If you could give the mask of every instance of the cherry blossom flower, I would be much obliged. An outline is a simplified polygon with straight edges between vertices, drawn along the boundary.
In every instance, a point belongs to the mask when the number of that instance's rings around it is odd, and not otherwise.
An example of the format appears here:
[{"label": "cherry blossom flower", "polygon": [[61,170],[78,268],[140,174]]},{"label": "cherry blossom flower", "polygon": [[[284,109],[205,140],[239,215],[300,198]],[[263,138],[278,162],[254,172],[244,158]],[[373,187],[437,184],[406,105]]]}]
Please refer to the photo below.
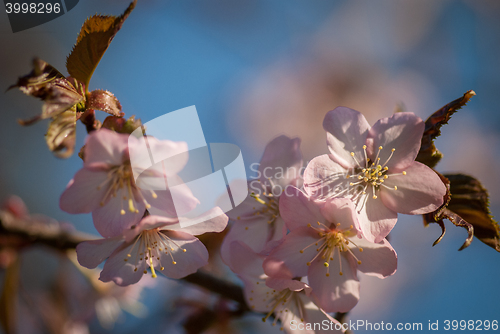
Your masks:
[{"label": "cherry blossom flower", "polygon": [[266,249],[270,249],[286,235],[286,228],[279,212],[279,199],[284,189],[290,184],[297,185],[301,182],[300,177],[300,170],[302,166],[302,155],[300,151],[300,138],[291,139],[285,136],[279,136],[270,142],[266,147],[258,169],[258,179],[249,181],[249,187],[252,192],[239,206],[228,212],[228,216],[234,222],[222,245],[221,252],[222,259],[228,264],[229,247],[233,241],[240,240],[246,243],[254,251],[258,253]]},{"label": "cherry blossom flower", "polygon": [[124,286],[138,282],[147,271],[149,266],[152,277],[157,277],[156,271],[162,272],[165,276],[176,279],[184,277],[197,271],[197,269],[207,264],[208,258],[208,253],[204,245],[194,236],[208,232],[220,232],[226,227],[228,219],[221,209],[217,207],[208,212],[207,216],[216,216],[212,219],[192,226],[181,228],[178,219],[151,215],[145,217],[134,227],[124,231],[121,236],[82,242],[76,247],[79,264],[87,268],[92,269],[108,258],[101,272],[99,279],[104,282],[113,281],[120,286]]},{"label": "cherry blossom flower", "polygon": [[397,213],[410,214],[422,214],[434,211],[442,205],[446,189],[439,177],[431,168],[415,161],[420,148],[422,135],[424,130],[424,122],[412,113],[406,112],[397,113],[388,118],[379,119],[371,129],[363,114],[345,107],[339,107],[327,113],[322,126],[327,132],[327,141],[330,154],[314,158],[307,167],[304,174],[304,186],[307,193],[314,198],[321,199],[336,197],[348,197],[355,203],[361,232],[368,241],[380,242],[385,238],[397,222]]},{"label": "cherry blossom flower", "polygon": [[297,188],[289,187],[280,202],[280,210],[283,218],[290,232],[284,239],[282,243],[271,252],[263,264],[265,273],[272,277],[279,277],[285,273],[294,277],[307,276],[314,297],[318,305],[327,312],[347,312],[355,306],[359,299],[359,283],[357,275],[357,270],[369,275],[383,278],[393,274],[397,267],[397,255],[386,239],[379,243],[373,243],[358,237],[356,218],[353,202],[345,198],[328,199],[324,202],[317,202],[313,201]]},{"label": "cherry blossom flower", "polygon": [[[149,172],[148,177],[144,178],[148,184],[143,187],[135,182],[129,156],[129,145],[139,145],[137,139],[126,134],[121,134],[105,129],[101,129],[92,133],[88,136],[84,150],[84,167],[76,173],[61,196],[60,201],[60,208],[69,213],[92,213],[94,224],[98,232],[105,237],[111,237],[120,235],[122,231],[138,223],[146,210],[152,207],[160,209],[171,217],[191,211],[199,202],[185,185],[175,186],[176,198],[182,200],[178,202],[175,209],[170,189],[157,191],[152,190],[150,185],[156,183],[165,186],[165,175],[156,171]],[[170,157],[187,151],[187,144],[183,142],[161,141],[148,137],[149,145],[155,145],[154,149],[161,152],[167,152]],[[187,160],[177,159],[174,166],[169,165],[169,172],[179,172],[184,166]],[[167,175],[171,181],[177,175]],[[175,212],[179,208],[184,212]]]},{"label": "cherry blossom flower", "polygon": [[[273,327],[280,321],[281,329],[288,333],[312,334],[317,333],[340,333],[344,332],[340,323],[315,304],[311,299],[311,288],[305,283],[295,279],[284,271],[278,277],[268,277],[263,271],[263,263],[265,256],[254,252],[250,247],[239,241],[233,241],[230,247],[230,260],[235,273],[241,278],[245,285],[244,292],[247,303],[253,311],[266,314],[262,319],[264,322],[274,314]],[[313,330],[309,328],[314,324],[322,323],[326,320],[331,325],[328,330],[320,329]]]}]

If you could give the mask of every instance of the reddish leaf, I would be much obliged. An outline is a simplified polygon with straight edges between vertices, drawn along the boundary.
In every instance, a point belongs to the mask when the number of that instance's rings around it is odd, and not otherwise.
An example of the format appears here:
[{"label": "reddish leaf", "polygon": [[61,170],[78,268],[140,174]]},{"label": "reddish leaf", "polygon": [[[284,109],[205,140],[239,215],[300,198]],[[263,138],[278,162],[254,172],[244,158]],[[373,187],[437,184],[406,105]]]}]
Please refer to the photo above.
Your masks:
[{"label": "reddish leaf", "polygon": [[416,160],[432,168],[441,160],[442,154],[437,149],[434,144],[434,139],[438,137],[441,133],[440,130],[441,126],[447,123],[451,117],[451,115],[460,109],[469,101],[472,96],[476,95],[474,91],[468,90],[462,97],[451,102],[434,113],[426,120],[424,133],[422,138],[421,147]]},{"label": "reddish leaf", "polygon": [[102,127],[121,133],[131,134],[134,130],[142,125],[141,119],[135,119],[135,116],[132,116],[127,119],[125,118],[113,116],[109,116],[103,121]]},{"label": "reddish leaf", "polygon": [[489,246],[500,252],[500,226],[492,217],[489,208],[489,197],[487,191],[478,180],[471,176],[459,174],[444,175],[450,180],[452,197],[447,209],[454,212],[474,227],[474,235],[483,242]]},{"label": "reddish leaf", "polygon": [[432,244],[435,245],[441,241],[446,231],[443,221],[445,219],[450,220],[454,225],[466,228],[468,232],[468,237],[460,249],[461,250],[469,246],[474,236],[491,247],[500,252],[500,226],[493,219],[490,213],[488,203],[488,193],[478,180],[470,176],[461,174],[450,174],[444,175],[438,174],[441,178],[447,187],[447,193],[444,197],[444,203],[437,211],[423,215],[425,225],[432,223],[438,223],[442,230],[441,236]]},{"label": "reddish leaf", "polygon": [[104,90],[94,90],[88,94],[87,98],[86,107],[88,109],[100,110],[108,113],[115,116],[121,116],[125,115],[121,112],[122,108],[118,100],[111,92]]},{"label": "reddish leaf", "polygon": [[31,73],[23,77],[19,78],[18,83],[8,88],[10,89],[17,87],[25,94],[39,98],[45,102],[42,108],[42,113],[28,120],[19,120],[20,124],[25,125],[31,124],[39,120],[54,117],[84,100],[85,98],[83,86],[71,78],[67,79],[53,67],[47,63],[39,59],[34,59],[33,64],[34,68]]},{"label": "reddish leaf", "polygon": [[49,125],[48,131],[45,136],[47,144],[50,150],[53,151],[56,156],[60,158],[66,158],[72,155],[74,150],[76,133],[76,107],[75,107],[62,113],[55,117]]},{"label": "reddish leaf", "polygon": [[125,11],[124,14],[118,17],[112,16],[95,15],[86,20],[81,29],[75,45],[67,60],[66,65],[68,72],[71,76],[84,83],[87,89],[91,77],[100,60],[104,54],[117,32],[118,32],[129,15],[134,8],[137,0],[134,0]]},{"label": "reddish leaf", "polygon": [[17,83],[9,87],[8,90],[16,87],[20,89],[25,94],[41,98],[43,101],[45,94],[44,88],[51,83],[54,79],[64,79],[65,77],[56,69],[49,64],[37,58],[33,59],[33,70],[27,75],[19,78]]}]

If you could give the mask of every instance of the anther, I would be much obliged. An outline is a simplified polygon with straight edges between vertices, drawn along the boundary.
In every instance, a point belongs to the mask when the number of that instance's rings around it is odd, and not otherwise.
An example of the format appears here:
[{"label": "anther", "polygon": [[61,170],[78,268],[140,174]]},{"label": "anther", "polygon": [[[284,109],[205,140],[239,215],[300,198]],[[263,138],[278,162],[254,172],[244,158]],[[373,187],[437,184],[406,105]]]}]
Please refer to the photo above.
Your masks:
[{"label": "anther", "polygon": [[124,209],[121,209],[120,213],[121,215],[125,215],[126,213]]},{"label": "anther", "polygon": [[405,175],[407,174],[406,171],[403,171],[402,174]]}]

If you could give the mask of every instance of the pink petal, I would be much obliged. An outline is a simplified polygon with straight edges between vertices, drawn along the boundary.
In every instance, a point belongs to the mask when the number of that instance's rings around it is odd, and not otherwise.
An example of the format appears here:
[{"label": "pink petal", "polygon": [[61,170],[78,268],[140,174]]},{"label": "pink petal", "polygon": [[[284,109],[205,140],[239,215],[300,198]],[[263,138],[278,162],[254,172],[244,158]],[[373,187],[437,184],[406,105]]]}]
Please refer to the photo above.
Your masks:
[{"label": "pink petal", "polygon": [[96,169],[83,168],[79,170],[68,184],[66,189],[61,196],[59,205],[62,210],[71,214],[84,213],[89,213],[99,207],[105,196],[107,190],[110,183],[106,182],[107,178],[107,171]]},{"label": "pink petal", "polygon": [[227,254],[229,261],[227,262],[231,263],[231,268],[233,272],[237,274],[241,277],[246,277],[249,281],[256,280],[264,274],[263,266],[263,262],[266,257],[255,252],[247,245],[240,241],[234,241],[229,245]]},{"label": "pink petal", "polygon": [[[300,149],[301,140],[297,138],[292,139],[286,136],[282,135],[269,142],[266,147],[262,158],[260,162],[259,171],[259,178],[266,187],[268,189],[272,189],[272,185],[279,187],[282,191],[288,185],[294,182],[300,175],[302,164],[302,155]],[[272,184],[268,179],[272,179]]]},{"label": "pink petal", "polygon": [[320,199],[337,196],[343,196],[345,188],[346,190],[350,180],[345,178],[348,174],[348,170],[343,167],[339,164],[333,161],[331,155],[321,155],[310,161],[305,170],[304,175],[304,186],[306,193],[312,197]]},{"label": "pink petal", "polygon": [[280,214],[289,230],[293,230],[302,227],[307,227],[308,224],[325,223],[329,225],[320,210],[322,204],[315,202],[298,189],[292,186],[288,186],[280,199],[279,208],[280,206]]},{"label": "pink petal", "polygon": [[[231,210],[227,212],[227,214],[231,220],[237,220],[239,216],[242,220],[245,217],[250,218],[255,216],[255,212],[260,212],[267,207],[265,206],[267,205],[259,203],[256,199],[249,195],[248,195],[243,202],[242,202],[237,206]],[[255,194],[262,195],[264,191],[261,186],[259,181],[253,180],[248,182],[249,186],[249,191]]]},{"label": "pink petal", "polygon": [[305,283],[297,280],[293,280],[291,276],[284,275],[288,277],[268,277],[266,280],[266,285],[271,288],[279,291],[287,289],[298,292],[303,290],[308,296],[311,292],[311,288]]},{"label": "pink petal", "polygon": [[268,218],[264,217],[262,215],[250,218],[243,218],[234,222],[225,238],[221,248],[221,259],[232,269],[230,258],[232,253],[230,250],[231,244],[236,241],[244,242],[253,252],[260,253],[267,250],[267,245],[280,240],[286,235],[286,228],[283,220],[279,216],[272,224],[268,224]]},{"label": "pink petal", "polygon": [[[323,321],[328,321],[328,328],[322,327],[313,331],[304,332],[310,334],[342,333],[346,332],[341,328],[339,321],[334,318],[321,309],[309,298],[302,294],[298,294],[299,297],[304,306],[305,312],[304,318],[305,322],[313,324],[321,324],[326,323]],[[298,331],[294,330],[290,333],[298,333]],[[287,323],[290,324],[289,320]],[[337,324],[337,327],[334,326]]]},{"label": "pink petal", "polygon": [[327,141],[328,147],[331,153],[332,160],[338,163],[344,167],[349,168],[358,166],[355,160],[349,153],[355,152],[355,157],[360,164],[364,165],[365,160],[363,150],[363,145],[365,145],[367,135],[370,127],[364,116],[357,111],[346,107],[338,107],[333,110],[328,112],[323,122],[323,126],[327,133]]},{"label": "pink petal", "polygon": [[351,249],[355,255],[361,262],[361,264],[357,266],[358,270],[368,275],[375,276],[379,278],[384,278],[395,273],[397,268],[397,254],[390,244],[386,239],[379,243],[372,243],[362,239],[355,238],[351,239],[355,242],[357,246],[362,248],[364,252],[361,252],[355,248]]},{"label": "pink petal", "polygon": [[[142,201],[138,201],[135,197],[134,207],[139,212],[130,212],[128,206],[128,200],[124,200],[121,196],[120,192],[118,192],[116,197],[112,197],[104,206],[99,206],[93,210],[92,214],[94,225],[98,232],[104,237],[113,237],[122,234],[123,231],[138,223],[144,214],[145,210],[145,205]],[[122,209],[126,212],[123,216],[121,213]]]},{"label": "pink petal", "polygon": [[149,215],[140,220],[140,222],[133,228],[125,230],[123,233],[127,242],[130,242],[144,230],[149,230],[157,228],[169,228],[174,225],[178,223],[178,218],[170,218],[161,216]]},{"label": "pink petal", "polygon": [[121,165],[127,156],[128,140],[128,134],[120,134],[110,130],[103,128],[102,129],[95,131],[88,135],[84,151],[85,157],[84,166],[90,166],[94,164],[105,164],[115,166]]},{"label": "pink petal", "polygon": [[[165,269],[161,271],[166,277],[177,279],[181,278],[196,272],[201,267],[205,266],[208,262],[208,252],[204,244],[195,237],[187,233],[179,231],[163,231],[163,233],[181,247],[174,247],[174,251],[171,251],[173,258],[176,263],[174,265],[171,257],[163,252],[160,258],[161,264]],[[186,249],[185,253],[182,249]],[[156,268],[160,271],[159,267]]]},{"label": "pink petal", "polygon": [[388,208],[381,199],[382,198],[373,199],[371,193],[367,192],[366,196],[368,196],[365,204],[361,209],[357,209],[359,226],[363,236],[370,242],[380,242],[386,237],[395,225],[397,221],[397,213]]},{"label": "pink petal", "polygon": [[128,258],[127,256],[131,251],[133,244],[129,244],[125,247],[121,247],[115,250],[110,256],[106,262],[100,274],[99,279],[104,282],[108,282],[112,281],[121,286],[125,286],[136,283],[143,277],[146,266],[146,261],[139,261],[139,266],[137,267],[130,261],[123,261]]},{"label": "pink petal", "polygon": [[[307,227],[300,227],[291,231],[284,239],[283,243],[272,251],[263,263],[264,271],[267,275],[280,277],[285,272],[290,272],[291,277],[302,277],[307,274],[308,268],[307,263],[311,261],[317,253],[317,247],[314,243],[318,241],[319,237],[317,232],[311,228]],[[303,249],[303,253],[299,252]],[[310,244],[311,246],[306,249]]]},{"label": "pink petal", "polygon": [[[385,184],[392,189],[382,188],[380,193],[383,203],[390,209],[397,212],[405,214],[422,214],[432,212],[438,209],[443,203],[443,197],[446,193],[446,187],[436,173],[430,168],[425,165],[418,162],[415,162],[406,168],[406,175],[397,175],[389,176]],[[393,190],[394,186],[397,186],[397,190]]]},{"label": "pink petal", "polygon": [[227,227],[228,217],[224,213],[219,207],[215,207],[210,210],[202,215],[208,217],[214,217],[204,221],[200,223],[184,227],[179,226],[181,225],[176,225],[169,227],[169,230],[179,230],[183,232],[188,233],[192,235],[199,235],[210,232],[221,232]]},{"label": "pink petal", "polygon": [[[155,198],[151,190],[143,189],[138,186],[145,201],[153,207],[151,208],[161,210],[154,214],[160,214],[161,211],[165,212],[165,216],[182,216],[194,209],[200,202],[192,193],[186,184],[182,183],[166,190],[154,190]],[[174,203],[173,195],[176,198]]]},{"label": "pink petal", "polygon": [[309,268],[308,277],[309,284],[313,290],[312,294],[320,307],[326,312],[348,312],[356,305],[359,299],[359,292],[360,286],[356,274],[356,269],[353,270],[352,264],[343,256],[340,257],[342,262],[342,271],[343,275],[339,275],[340,269],[338,254],[330,264],[329,271],[330,275],[326,277],[326,269],[323,264],[323,261],[314,261]]},{"label": "pink petal", "polygon": [[391,117],[381,119],[375,123],[369,132],[367,140],[367,149],[368,157],[374,159],[377,154],[379,146],[383,147],[379,155],[382,164],[388,159],[391,153],[391,149],[395,149],[392,157],[386,165],[389,169],[390,174],[395,169],[405,168],[411,164],[415,159],[421,146],[421,141],[425,125],[422,120],[411,112],[396,113]]},{"label": "pink petal", "polygon": [[159,140],[153,137],[147,136],[147,143],[155,164],[155,168],[158,167],[164,172],[166,176],[172,176],[177,174],[184,168],[187,163],[189,158],[188,151],[188,146],[186,142],[176,142],[168,140]]},{"label": "pink petal", "polygon": [[20,219],[29,217],[29,213],[27,208],[25,204],[21,198],[17,196],[13,195],[11,195],[2,206],[4,210],[6,210],[16,217]]},{"label": "pink petal", "polygon": [[251,278],[244,276],[240,276],[245,285],[244,289],[244,293],[245,297],[247,303],[253,311],[258,312],[267,313],[272,309],[273,305],[270,300],[275,292],[265,284],[265,280],[257,278]]},{"label": "pink petal", "polygon": [[91,269],[95,268],[113,253],[124,241],[123,237],[119,236],[118,237],[103,239],[84,241],[77,245],[76,249],[78,262],[84,267]]},{"label": "pink petal", "polygon": [[326,224],[327,226],[341,224],[336,228],[341,229],[350,229],[351,226],[357,229],[359,228],[359,224],[356,213],[354,205],[352,201],[346,198],[334,198],[326,201],[324,205],[321,209],[321,214],[325,217],[329,224]]}]

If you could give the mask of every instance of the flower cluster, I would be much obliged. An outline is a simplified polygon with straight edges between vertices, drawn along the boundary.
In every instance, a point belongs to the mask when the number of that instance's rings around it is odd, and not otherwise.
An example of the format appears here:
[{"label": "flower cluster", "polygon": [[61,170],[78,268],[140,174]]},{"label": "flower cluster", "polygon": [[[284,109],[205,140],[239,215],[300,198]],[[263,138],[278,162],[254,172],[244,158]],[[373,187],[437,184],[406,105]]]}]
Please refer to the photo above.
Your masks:
[{"label": "flower cluster", "polygon": [[[135,170],[130,161],[130,150],[140,143],[137,138],[103,128],[88,135],[83,152],[84,166],[69,183],[60,200],[61,209],[70,213],[92,213],[93,221],[97,231],[105,238],[80,243],[77,248],[78,261],[83,267],[94,268],[107,259],[99,279],[105,282],[113,281],[117,284],[124,286],[138,282],[150,269],[152,277],[157,277],[157,270],[169,278],[180,278],[196,272],[198,268],[207,264],[208,253],[204,245],[194,236],[208,232],[220,232],[226,228],[228,217],[217,207],[204,215],[212,218],[192,226],[181,228],[178,217],[194,209],[199,203],[187,186],[183,185],[171,189],[166,186],[167,180],[178,179],[177,174],[186,164],[186,159],[174,159],[167,169]],[[182,142],[160,141],[148,136],[148,145],[168,156],[176,156],[187,157],[187,144]],[[147,185],[142,185],[140,179],[135,180],[134,175],[146,173]],[[150,215],[149,211],[155,209],[166,216]],[[172,195],[175,190],[175,207]],[[151,188],[152,184],[161,185]]]},{"label": "flower cluster", "polygon": [[[281,320],[281,328],[290,333],[295,332],[294,328],[304,328],[303,333],[318,333],[308,325],[328,318],[335,324],[329,313],[350,311],[357,303],[360,297],[359,272],[383,279],[395,273],[397,268],[397,254],[385,238],[396,224],[397,213],[420,214],[432,212],[442,205],[446,189],[439,177],[431,168],[414,161],[419,151],[424,128],[424,122],[412,113],[404,112],[379,120],[372,128],[361,113],[345,107],[339,107],[326,114],[323,125],[327,133],[327,142],[330,153],[315,158],[307,165],[301,178],[302,160],[299,138],[279,137],[270,142],[266,148],[258,170],[258,178],[248,182],[252,192],[245,202],[228,214],[233,224],[221,248],[222,260],[244,281],[246,301],[253,310],[267,314],[263,319],[274,318],[273,325]],[[345,329],[338,326],[339,333]]]}]

